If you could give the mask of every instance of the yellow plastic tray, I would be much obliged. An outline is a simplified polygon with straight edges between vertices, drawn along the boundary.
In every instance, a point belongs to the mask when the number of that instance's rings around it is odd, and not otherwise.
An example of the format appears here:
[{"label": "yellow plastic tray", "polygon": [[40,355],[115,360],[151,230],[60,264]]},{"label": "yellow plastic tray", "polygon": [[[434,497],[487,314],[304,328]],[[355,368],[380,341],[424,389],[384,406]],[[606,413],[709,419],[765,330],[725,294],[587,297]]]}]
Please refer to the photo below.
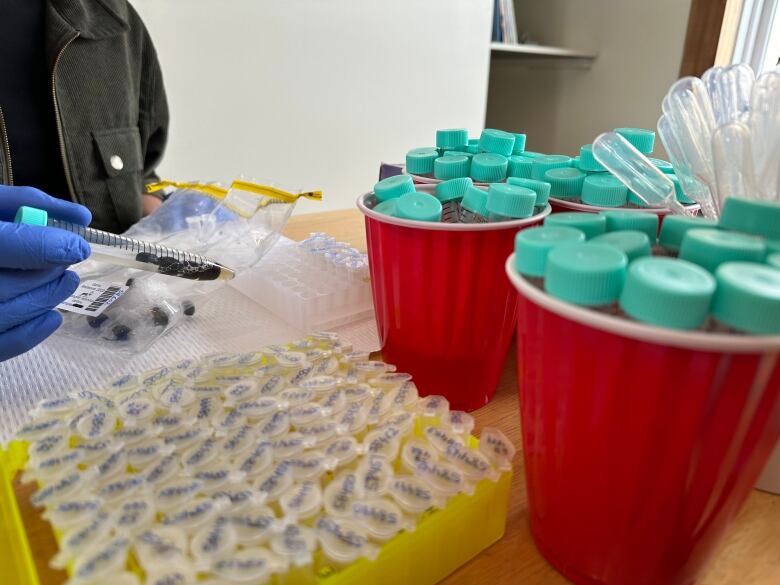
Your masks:
[{"label": "yellow plastic tray", "polygon": [[[375,561],[361,560],[338,572],[321,571],[316,577],[309,571],[292,571],[274,582],[283,585],[394,585],[409,583],[417,585],[432,585],[442,579],[502,537],[505,529],[512,472],[504,472],[496,483],[485,479],[479,483],[471,496],[460,494],[449,501],[445,509],[430,511],[422,517],[414,531],[401,533],[383,546]],[[13,486],[13,478],[24,466],[26,459],[26,448],[23,443],[12,442],[6,450],[0,449],[0,585],[54,585],[40,581]]]}]

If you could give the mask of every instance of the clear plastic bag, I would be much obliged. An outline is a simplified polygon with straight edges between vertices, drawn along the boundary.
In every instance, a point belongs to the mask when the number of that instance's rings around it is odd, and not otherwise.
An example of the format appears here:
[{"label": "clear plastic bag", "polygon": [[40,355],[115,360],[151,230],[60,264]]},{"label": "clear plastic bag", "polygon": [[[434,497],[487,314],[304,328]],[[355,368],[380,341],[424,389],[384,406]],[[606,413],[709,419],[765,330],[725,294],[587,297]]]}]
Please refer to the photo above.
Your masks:
[{"label": "clear plastic bag", "polygon": [[[166,187],[175,189],[157,210],[134,225],[124,235],[137,239],[199,254],[230,268],[238,274],[255,265],[276,242],[299,197],[322,198],[319,192],[295,193],[238,179],[227,189],[215,184],[181,183],[164,182],[151,186],[149,190],[158,190]],[[197,312],[209,299],[210,294],[224,285],[224,281],[195,281],[88,260],[75,268],[83,281],[96,281],[107,286],[113,285],[124,292],[98,315],[87,315],[63,310],[64,323],[57,334],[99,345],[124,354],[133,355],[146,351],[162,336],[185,320],[197,318]]]}]

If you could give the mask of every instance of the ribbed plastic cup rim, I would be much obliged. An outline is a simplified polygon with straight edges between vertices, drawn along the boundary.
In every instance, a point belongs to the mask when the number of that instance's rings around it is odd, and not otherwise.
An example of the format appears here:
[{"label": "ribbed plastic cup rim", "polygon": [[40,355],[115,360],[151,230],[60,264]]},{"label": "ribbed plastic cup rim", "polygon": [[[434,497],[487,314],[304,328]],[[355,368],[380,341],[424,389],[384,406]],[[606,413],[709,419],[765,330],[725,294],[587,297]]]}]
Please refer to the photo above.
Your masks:
[{"label": "ribbed plastic cup rim", "polygon": [[628,319],[604,314],[562,301],[551,296],[530,283],[515,270],[515,253],[506,260],[505,269],[508,277],[518,292],[536,304],[560,316],[584,325],[625,337],[658,345],[677,347],[692,350],[711,351],[727,354],[743,353],[762,354],[780,353],[780,335],[764,336],[683,331],[668,329],[636,322]]},{"label": "ribbed plastic cup rim", "polygon": [[[412,228],[429,230],[458,232],[467,231],[489,231],[511,229],[518,229],[528,225],[540,223],[551,213],[551,207],[548,203],[543,211],[528,218],[509,221],[467,224],[434,222],[430,222],[402,219],[376,212],[366,206],[365,199],[374,193],[368,192],[358,197],[357,206],[364,215],[378,221],[389,224]],[[436,185],[423,185],[417,184],[416,191],[434,194]]]},{"label": "ribbed plastic cup rim", "polygon": [[[549,201],[559,206],[573,211],[584,212],[589,212],[593,213],[603,211],[622,211],[652,213],[659,215],[667,215],[671,214],[670,208],[652,207],[638,208],[616,207],[611,207],[595,206],[549,196]],[[685,208],[692,213],[698,212],[700,208],[700,204],[685,205]]]}]

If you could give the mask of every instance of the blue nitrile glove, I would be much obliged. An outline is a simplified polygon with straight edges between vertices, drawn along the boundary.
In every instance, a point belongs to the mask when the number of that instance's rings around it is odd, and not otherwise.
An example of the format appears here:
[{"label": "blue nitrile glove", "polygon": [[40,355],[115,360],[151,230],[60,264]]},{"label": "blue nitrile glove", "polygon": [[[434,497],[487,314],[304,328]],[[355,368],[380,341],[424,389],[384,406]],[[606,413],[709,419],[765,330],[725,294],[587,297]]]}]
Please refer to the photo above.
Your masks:
[{"label": "blue nitrile glove", "polygon": [[0,185],[0,362],[28,351],[51,335],[62,324],[62,316],[52,309],[75,292],[80,280],[74,272],[66,270],[67,266],[85,260],[90,254],[90,247],[84,239],[64,230],[12,223],[18,207],[29,206],[45,210],[55,218],[87,226],[91,220],[91,213],[85,207],[51,197],[32,187],[12,187]]}]

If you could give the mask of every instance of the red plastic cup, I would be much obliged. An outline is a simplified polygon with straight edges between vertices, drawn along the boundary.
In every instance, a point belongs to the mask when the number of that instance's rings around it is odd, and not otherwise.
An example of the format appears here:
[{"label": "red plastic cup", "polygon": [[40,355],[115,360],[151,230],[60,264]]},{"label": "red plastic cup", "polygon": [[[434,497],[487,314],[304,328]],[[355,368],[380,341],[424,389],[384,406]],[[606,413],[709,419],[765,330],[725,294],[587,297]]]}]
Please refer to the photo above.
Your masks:
[{"label": "red plastic cup", "polygon": [[[504,259],[513,249],[515,235],[519,230],[541,224],[550,211],[549,206],[542,212],[530,218],[513,221],[479,224],[458,224],[423,222],[400,219],[372,211],[373,193],[368,193],[358,199],[357,204],[365,218],[373,298],[384,360],[413,375],[422,395],[437,394],[447,397],[453,409],[470,411],[485,405],[494,394],[514,331],[516,317],[517,297],[503,270]],[[434,185],[417,185],[418,191],[433,193]]]},{"label": "red plastic cup", "polygon": [[506,272],[519,293],[518,326],[518,380],[531,529],[539,549],[552,565],[576,584],[675,585],[692,583],[749,494],[780,435],[780,336],[758,337],[665,330],[574,306],[550,297],[517,274],[512,255],[506,263]]}]

